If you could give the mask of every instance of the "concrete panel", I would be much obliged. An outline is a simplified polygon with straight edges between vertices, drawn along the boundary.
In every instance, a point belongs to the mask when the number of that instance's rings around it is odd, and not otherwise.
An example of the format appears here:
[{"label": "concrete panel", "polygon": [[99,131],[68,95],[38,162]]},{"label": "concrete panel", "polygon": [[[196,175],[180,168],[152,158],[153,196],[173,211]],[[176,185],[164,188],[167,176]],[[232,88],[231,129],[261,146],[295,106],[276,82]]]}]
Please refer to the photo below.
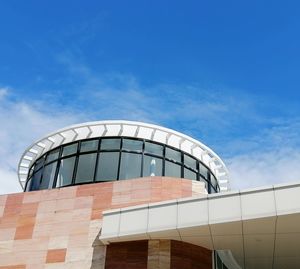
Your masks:
[{"label": "concrete panel", "polygon": [[275,189],[275,193],[276,205],[277,209],[277,213],[278,215],[282,214],[295,213],[300,213],[300,187],[298,186],[299,187]]},{"label": "concrete panel", "polygon": [[182,228],[187,227],[199,225],[204,225],[208,224],[208,202],[205,198],[205,200],[197,200],[190,202],[179,202],[178,205],[178,228]]},{"label": "concrete panel", "polygon": [[123,212],[121,211],[120,223],[120,227],[119,236],[127,235],[132,234],[138,234],[145,233],[147,232],[148,220],[148,208],[143,209],[130,210]]},{"label": "concrete panel", "polygon": [[177,225],[177,204],[175,201],[174,203],[166,205],[159,205],[152,207],[149,208],[149,212],[148,229],[149,232],[154,231],[163,230],[176,229]]},{"label": "concrete panel", "polygon": [[212,196],[212,198],[208,200],[209,208],[209,223],[211,224],[223,222],[230,222],[237,221],[241,220],[241,208],[240,199],[239,195],[220,195],[219,197],[215,196],[217,197]]},{"label": "concrete panel", "polygon": [[264,191],[245,193],[241,193],[242,219],[249,219],[263,217],[274,216],[276,213],[274,194],[273,189],[269,190],[271,191]]}]

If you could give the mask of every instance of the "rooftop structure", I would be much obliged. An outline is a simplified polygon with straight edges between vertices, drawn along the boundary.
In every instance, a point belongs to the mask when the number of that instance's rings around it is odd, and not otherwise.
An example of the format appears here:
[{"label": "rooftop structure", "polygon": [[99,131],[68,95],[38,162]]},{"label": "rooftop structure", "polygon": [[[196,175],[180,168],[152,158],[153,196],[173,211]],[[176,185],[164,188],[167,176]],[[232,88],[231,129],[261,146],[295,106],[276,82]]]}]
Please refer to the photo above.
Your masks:
[{"label": "rooftop structure", "polygon": [[[179,177],[200,180],[206,183],[208,192],[215,192],[228,190],[228,170],[223,162],[216,153],[200,142],[188,136],[175,131],[155,125],[138,122],[124,121],[99,121],[70,126],[52,133],[37,141],[26,149],[20,161],[18,169],[18,175],[21,186],[27,190],[33,190],[57,187],[97,181],[118,180],[154,175]],[[44,174],[44,180],[41,179]],[[30,180],[29,184],[25,183]],[[40,185],[37,181],[41,181]]]}]

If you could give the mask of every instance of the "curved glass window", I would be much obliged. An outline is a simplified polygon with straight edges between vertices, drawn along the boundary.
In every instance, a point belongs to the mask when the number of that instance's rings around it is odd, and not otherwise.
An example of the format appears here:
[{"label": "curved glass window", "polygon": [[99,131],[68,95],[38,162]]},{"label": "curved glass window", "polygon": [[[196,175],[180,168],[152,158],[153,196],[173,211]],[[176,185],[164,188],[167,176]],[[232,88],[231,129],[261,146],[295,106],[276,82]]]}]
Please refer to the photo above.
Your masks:
[{"label": "curved glass window", "polygon": [[119,152],[100,152],[98,160],[96,176],[96,181],[105,181],[116,180],[118,177],[118,172],[119,156]]},{"label": "curved glass window", "polygon": [[69,157],[71,158],[66,158],[61,160],[59,168],[58,173],[56,184],[56,187],[66,186],[71,184],[72,182],[73,173],[74,169],[75,161],[75,157]]},{"label": "curved glass window", "polygon": [[145,148],[144,152],[147,153],[159,156],[163,156],[163,146],[161,145],[148,142],[145,142]]},{"label": "curved glass window", "polygon": [[76,143],[63,147],[62,157],[68,156],[76,153],[77,152],[78,144],[79,143]]},{"label": "curved glass window", "polygon": [[42,174],[42,169],[38,170],[40,171],[35,172],[33,176],[31,181],[31,185],[30,190],[32,191],[41,189],[40,188],[40,182]]},{"label": "curved glass window", "polygon": [[180,151],[172,149],[168,147],[166,147],[165,159],[166,157],[167,159],[175,161],[180,163],[181,161],[181,155],[182,155]]},{"label": "curved glass window", "polygon": [[123,152],[121,155],[120,171],[119,178],[120,180],[125,179],[136,178],[141,177],[141,159],[142,161],[141,155],[137,154]]},{"label": "curved glass window", "polygon": [[87,141],[82,141],[81,144],[80,148],[80,152],[84,152],[95,151],[98,149],[98,140],[89,140]]},{"label": "curved glass window", "polygon": [[197,173],[189,169],[185,168],[184,169],[184,178],[195,180],[197,180]]},{"label": "curved glass window", "polygon": [[42,156],[42,157],[38,159],[35,163],[34,168],[34,172],[38,171],[41,167],[42,168],[43,165],[45,160],[45,156]]},{"label": "curved glass window", "polygon": [[144,177],[149,176],[162,176],[162,164],[163,162],[161,158],[159,158],[152,156],[146,156],[148,155],[144,156],[143,169],[143,175]]},{"label": "curved glass window", "polygon": [[217,180],[208,167],[199,160],[192,156],[179,150],[163,144],[142,139],[137,139],[122,137],[107,137],[103,138],[96,138],[78,141],[64,145],[50,151],[39,158],[30,168],[26,186],[26,191],[30,191],[51,188],[60,187],[93,182],[98,182],[129,179],[142,177],[155,176],[163,176],[179,178],[184,178],[204,182],[206,188],[208,192],[218,192],[219,188]]},{"label": "curved glass window", "polygon": [[119,138],[106,138],[101,140],[101,150],[116,150],[120,149],[121,141],[121,139]]},{"label": "curved glass window", "polygon": [[124,150],[133,151],[142,151],[143,143],[143,141],[130,139],[123,139],[122,149]]},{"label": "curved glass window", "polygon": [[52,188],[55,176],[57,164],[57,162],[55,161],[50,164],[45,166],[44,169],[42,178],[40,186],[40,189],[45,189]]},{"label": "curved glass window", "polygon": [[169,161],[165,161],[165,176],[172,177],[180,178],[181,176],[181,165],[179,165],[175,163]]},{"label": "curved glass window", "polygon": [[55,149],[57,150],[54,150],[50,152],[49,153],[47,156],[45,164],[46,162],[46,164],[54,160],[57,160],[59,155],[59,149]]},{"label": "curved glass window", "polygon": [[185,154],[184,155],[184,165],[194,170],[198,169],[197,168],[197,163],[196,159],[193,158]]},{"label": "curved glass window", "polygon": [[78,183],[89,182],[93,181],[94,175],[93,177],[96,163],[96,158],[97,154],[96,153],[93,153],[89,154],[84,154],[79,156],[76,174],[75,183]]},{"label": "curved glass window", "polygon": [[204,178],[206,180],[210,179],[209,178],[209,172],[208,168],[203,165],[200,163],[200,176]]}]

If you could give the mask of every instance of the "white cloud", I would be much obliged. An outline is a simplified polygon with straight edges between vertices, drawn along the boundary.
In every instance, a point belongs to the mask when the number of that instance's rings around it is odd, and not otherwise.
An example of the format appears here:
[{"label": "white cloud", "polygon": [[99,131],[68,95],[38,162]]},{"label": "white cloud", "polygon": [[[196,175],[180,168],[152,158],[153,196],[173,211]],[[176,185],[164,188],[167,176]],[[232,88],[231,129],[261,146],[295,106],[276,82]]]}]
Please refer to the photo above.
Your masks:
[{"label": "white cloud", "polygon": [[277,119],[275,124],[268,128],[261,130],[257,130],[257,134],[249,138],[247,142],[237,138],[226,147],[228,151],[232,145],[231,153],[231,157],[227,158],[226,162],[230,172],[231,180],[233,189],[240,189],[280,183],[300,181],[300,169],[298,169],[300,161],[300,141],[299,137],[300,125],[300,119]]},{"label": "white cloud", "polygon": [[230,171],[231,185],[231,189],[242,189],[281,183],[296,182],[300,182],[300,171],[299,167],[300,159],[300,153],[299,149],[288,148],[288,149],[274,150],[262,153],[257,152],[247,155],[240,155],[227,160],[227,165]]},{"label": "white cloud", "polygon": [[[0,101],[0,124],[1,128],[0,135],[0,194],[22,191],[18,183],[17,172],[17,166],[19,159],[26,148],[38,138],[56,129],[61,128],[67,125],[82,121],[84,117],[80,114],[67,113],[65,110],[62,114],[59,109],[55,110],[52,106],[52,109],[43,111],[31,104],[25,102],[11,101],[7,98],[2,98]],[[40,104],[40,107],[51,108],[50,104]]]},{"label": "white cloud", "polygon": [[0,86],[0,101],[6,97],[8,93],[9,89],[7,87],[3,87],[1,88]]}]

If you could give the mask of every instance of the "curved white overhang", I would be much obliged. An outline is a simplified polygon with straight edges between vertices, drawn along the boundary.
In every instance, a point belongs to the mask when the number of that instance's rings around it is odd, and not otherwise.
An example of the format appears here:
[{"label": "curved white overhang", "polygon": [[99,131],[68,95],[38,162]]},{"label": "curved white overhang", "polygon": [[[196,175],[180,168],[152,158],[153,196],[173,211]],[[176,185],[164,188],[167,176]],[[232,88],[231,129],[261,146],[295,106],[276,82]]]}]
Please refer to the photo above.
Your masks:
[{"label": "curved white overhang", "polygon": [[[160,239],[177,240],[201,246],[211,250],[228,250],[227,254],[223,251],[222,260],[230,268],[238,268],[238,266],[232,267],[235,260],[242,269],[258,268],[262,269],[275,268],[300,268],[300,183],[294,183],[247,190],[205,195],[199,195],[199,197],[185,198],[104,211],[101,232],[98,238],[105,244],[126,241]],[[230,257],[231,253],[234,259]]]},{"label": "curved white overhang", "polygon": [[225,191],[229,189],[228,171],[225,165],[219,156],[211,149],[202,143],[188,136],[176,131],[156,125],[133,121],[113,120],[101,121],[90,122],[69,126],[49,134],[37,141],[27,148],[22,156],[18,165],[18,173],[19,181],[23,189],[24,189],[29,170],[34,161],[47,152],[61,145],[79,140],[91,138],[111,136],[119,136],[146,139],[168,145],[181,150],[195,157],[208,166],[215,175],[218,181],[221,191]]}]

